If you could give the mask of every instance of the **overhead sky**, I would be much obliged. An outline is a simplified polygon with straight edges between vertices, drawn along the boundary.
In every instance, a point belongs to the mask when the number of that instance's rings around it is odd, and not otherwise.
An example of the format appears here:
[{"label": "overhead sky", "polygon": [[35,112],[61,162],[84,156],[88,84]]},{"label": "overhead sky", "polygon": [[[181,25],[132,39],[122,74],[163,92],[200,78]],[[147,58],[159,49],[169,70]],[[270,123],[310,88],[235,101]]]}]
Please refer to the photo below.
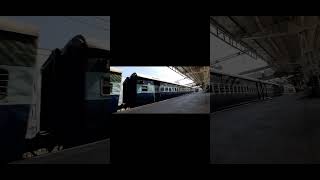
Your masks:
[{"label": "overhead sky", "polygon": [[39,35],[40,33],[39,42],[39,47],[48,49],[61,48],[74,36],[80,34],[84,36],[88,39],[94,41],[105,48],[110,49],[110,20],[109,16],[2,16],[0,17],[14,21],[14,22],[32,25],[39,29]]},{"label": "overhead sky", "polygon": [[[249,56],[245,54],[238,56],[220,63],[218,64],[222,66],[222,71],[233,74],[241,73],[241,72],[265,66],[267,65],[267,63],[260,59],[254,59]],[[240,51],[231,46],[214,36],[214,35],[210,34],[210,63],[213,64],[213,60],[219,58],[224,57],[238,52]]]}]

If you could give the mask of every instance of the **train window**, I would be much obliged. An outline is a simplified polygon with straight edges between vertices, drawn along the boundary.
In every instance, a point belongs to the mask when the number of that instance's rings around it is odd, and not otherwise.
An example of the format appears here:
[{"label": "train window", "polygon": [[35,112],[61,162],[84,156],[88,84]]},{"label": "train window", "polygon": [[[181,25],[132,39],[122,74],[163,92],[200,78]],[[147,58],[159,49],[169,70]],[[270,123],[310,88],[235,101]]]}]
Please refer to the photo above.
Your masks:
[{"label": "train window", "polygon": [[163,86],[162,88],[161,86],[160,91],[163,92],[164,90]]},{"label": "train window", "polygon": [[237,86],[234,86],[234,92],[237,93]]},{"label": "train window", "polygon": [[168,92],[168,88],[166,86],[165,91]]},{"label": "train window", "polygon": [[2,99],[6,97],[7,95],[7,91],[8,85],[9,75],[7,70],[1,69],[0,70],[0,99]]},{"label": "train window", "polygon": [[112,86],[113,86],[111,82],[110,84],[109,78],[105,77],[104,76],[101,80],[100,86],[101,88],[101,96],[106,96],[111,94],[112,90]]},{"label": "train window", "polygon": [[148,86],[141,86],[141,91],[145,91],[143,92],[148,91]]},{"label": "train window", "polygon": [[110,78],[110,82],[121,83],[121,74],[120,73],[112,72],[111,71]]}]

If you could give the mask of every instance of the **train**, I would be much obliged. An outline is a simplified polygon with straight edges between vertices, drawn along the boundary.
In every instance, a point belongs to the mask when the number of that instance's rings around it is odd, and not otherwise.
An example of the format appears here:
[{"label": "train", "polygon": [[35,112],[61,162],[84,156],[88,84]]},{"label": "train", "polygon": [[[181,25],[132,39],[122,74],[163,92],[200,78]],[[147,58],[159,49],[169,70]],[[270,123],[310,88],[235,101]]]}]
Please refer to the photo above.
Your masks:
[{"label": "train", "polygon": [[76,35],[61,49],[54,49],[44,64],[39,64],[37,56],[39,32],[36,28],[14,24],[8,21],[0,20],[0,133],[1,153],[0,162],[8,162],[20,159],[25,152],[33,152],[41,148],[52,147],[57,144],[67,148],[110,137],[111,118],[110,114],[117,111],[119,98],[122,72],[110,67],[111,56],[110,51],[86,40],[82,35]]},{"label": "train", "polygon": [[126,78],[123,83],[123,103],[125,107],[131,108],[151,103],[156,102],[175,97],[186,94],[191,93],[195,91],[195,89],[187,86],[177,84],[164,81],[143,75],[135,73],[134,72],[131,76]]},{"label": "train", "polygon": [[[82,144],[88,142],[106,138],[110,136],[110,114],[117,110],[120,91],[121,76],[121,72],[111,71],[109,62],[110,58],[110,54],[109,50],[90,44],[82,35],[77,35],[69,41],[67,45],[62,50],[58,49],[54,50],[46,62],[42,67],[42,87],[41,92],[42,96],[41,111],[41,130],[52,132],[66,148]],[[73,129],[71,134],[69,131]]]},{"label": "train", "polygon": [[33,104],[34,77],[34,70],[36,66],[37,58],[36,60],[39,31],[36,28],[27,26],[21,27],[6,20],[0,18],[0,141],[1,145],[0,152],[1,155],[0,162],[6,161],[19,158],[24,148],[25,137],[27,130],[28,121],[31,114],[34,103]]},{"label": "train", "polygon": [[254,100],[261,100],[265,99],[283,95],[284,87],[278,84],[259,80],[243,76],[226,73],[218,70],[210,70],[210,95],[211,101],[210,111],[213,112],[224,109],[237,104]]}]

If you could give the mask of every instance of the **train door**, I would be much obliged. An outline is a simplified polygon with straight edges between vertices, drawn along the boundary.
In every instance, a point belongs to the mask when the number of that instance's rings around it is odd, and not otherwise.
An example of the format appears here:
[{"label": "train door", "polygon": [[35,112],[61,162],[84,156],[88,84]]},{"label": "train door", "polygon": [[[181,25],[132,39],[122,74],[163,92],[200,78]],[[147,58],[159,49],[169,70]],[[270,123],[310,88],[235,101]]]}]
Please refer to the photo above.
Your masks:
[{"label": "train door", "polygon": [[85,136],[86,142],[90,142],[106,138],[110,136],[111,117],[110,114],[116,111],[118,106],[118,101],[120,89],[121,75],[120,73],[116,73],[110,70],[110,65],[108,57],[110,53],[106,50],[93,48],[88,48],[87,53],[85,79],[85,95],[84,99],[85,123]]}]

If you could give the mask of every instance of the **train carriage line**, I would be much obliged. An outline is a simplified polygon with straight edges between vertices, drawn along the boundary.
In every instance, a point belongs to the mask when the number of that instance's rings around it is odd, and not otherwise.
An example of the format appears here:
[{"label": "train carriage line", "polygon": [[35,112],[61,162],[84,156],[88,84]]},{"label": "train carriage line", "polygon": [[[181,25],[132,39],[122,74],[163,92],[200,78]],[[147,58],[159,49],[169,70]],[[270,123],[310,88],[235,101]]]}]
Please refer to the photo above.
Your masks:
[{"label": "train carriage line", "polygon": [[0,116],[0,133],[1,153],[0,162],[6,162],[21,159],[24,153],[44,148],[50,149],[57,144],[67,147],[83,144],[110,137],[110,113],[117,111],[122,72],[110,67],[110,51],[91,42],[87,42],[83,36],[77,35],[68,42],[64,48],[53,50],[45,63],[41,67],[37,60],[38,39],[39,33],[36,28],[17,24],[1,19],[0,20]]},{"label": "train carriage line", "polygon": [[0,21],[0,99],[0,132],[1,154],[0,161],[5,162],[19,158],[25,149],[25,137],[28,130],[30,116],[35,105],[33,98],[35,76],[34,71],[37,62],[36,55],[37,45],[39,32],[35,27],[13,23],[1,18]]},{"label": "train carriage line", "polygon": [[135,73],[134,73],[129,77],[127,77],[123,83],[123,103],[122,107],[126,106],[131,108],[151,103],[156,102],[175,97],[188,93],[191,93],[195,91],[193,88],[169,82],[167,82]]},{"label": "train carriage line", "polygon": [[283,91],[283,86],[273,83],[263,81],[243,76],[238,75],[234,75],[226,73],[216,70],[211,70],[210,74],[211,78],[210,86],[211,108],[210,106],[211,112],[223,109],[230,106],[247,102],[255,100],[262,100],[273,97],[282,95]]}]

